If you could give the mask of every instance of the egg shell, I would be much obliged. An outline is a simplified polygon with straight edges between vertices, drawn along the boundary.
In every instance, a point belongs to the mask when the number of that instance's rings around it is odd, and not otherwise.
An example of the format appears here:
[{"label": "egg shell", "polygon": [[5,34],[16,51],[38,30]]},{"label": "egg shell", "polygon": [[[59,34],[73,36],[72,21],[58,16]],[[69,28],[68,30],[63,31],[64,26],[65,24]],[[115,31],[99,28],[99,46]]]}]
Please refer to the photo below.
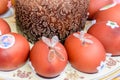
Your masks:
[{"label": "egg shell", "polygon": [[114,56],[120,55],[120,44],[119,46],[120,42],[120,25],[119,27],[120,23],[119,25],[118,23],[112,26],[108,26],[115,23],[109,23],[108,25],[108,21],[104,21],[106,22],[99,22],[93,25],[88,29],[88,33],[96,37],[103,45],[107,53],[110,53]]},{"label": "egg shell", "polygon": [[8,5],[7,7],[8,3],[8,0],[0,0],[0,15],[3,14],[8,11]]},{"label": "egg shell", "polygon": [[[99,40],[93,36],[87,33],[85,33],[84,37],[79,39],[80,38],[75,37],[74,34],[69,35],[65,41],[65,47],[67,51],[68,55],[68,59],[73,68],[74,68],[79,71],[87,73],[94,73],[98,72],[97,67],[100,66],[100,65],[102,61],[104,62],[106,57],[105,54],[105,50],[103,46]],[[76,34],[81,34],[79,33],[78,33]]]},{"label": "egg shell", "polygon": [[[53,49],[53,53],[51,53],[51,51],[52,49],[41,40],[39,40],[39,42],[38,40],[32,48],[30,52],[30,60],[34,69],[38,75],[39,74],[41,76],[48,78],[52,78],[57,76],[60,75],[60,74],[64,69],[66,66],[68,61],[67,57],[67,53],[63,45],[59,42],[55,45],[56,49]],[[55,50],[55,54],[54,52]],[[58,52],[60,53],[57,53]],[[64,60],[61,60],[62,59]]]},{"label": "egg shell", "polygon": [[113,3],[113,0],[90,0],[89,4],[88,9],[89,14],[88,19],[93,19],[93,18],[95,15],[99,10],[101,8],[108,5]]},{"label": "egg shell", "polygon": [[3,20],[5,19],[0,18],[0,35],[5,34],[11,32],[11,29],[8,23],[6,22],[8,21]]},{"label": "egg shell", "polygon": [[119,23],[120,23],[120,12],[119,14],[120,8],[120,4],[116,4],[116,5],[108,9],[99,11],[95,16],[94,19],[97,21],[95,22],[108,21],[108,20],[113,21]]},{"label": "egg shell", "polygon": [[1,36],[0,37],[0,43],[1,41],[0,46],[0,70],[3,71],[9,71],[14,70],[24,65],[28,58],[30,48],[29,43],[26,39],[26,38],[21,35],[22,34],[14,33],[13,32],[11,33],[5,34]]}]

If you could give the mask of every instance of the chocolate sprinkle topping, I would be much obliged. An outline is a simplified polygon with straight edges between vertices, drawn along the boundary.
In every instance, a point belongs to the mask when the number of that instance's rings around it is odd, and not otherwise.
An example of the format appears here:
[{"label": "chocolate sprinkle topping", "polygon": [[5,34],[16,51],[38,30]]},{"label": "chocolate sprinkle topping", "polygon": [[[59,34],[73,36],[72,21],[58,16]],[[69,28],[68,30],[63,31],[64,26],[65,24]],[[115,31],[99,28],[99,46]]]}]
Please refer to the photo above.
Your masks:
[{"label": "chocolate sprinkle topping", "polygon": [[33,43],[39,40],[43,36],[50,38],[56,35],[58,36],[61,42],[63,42],[68,35],[74,32],[76,32],[82,30],[84,28],[87,17],[87,13],[88,3],[89,0],[16,0],[15,11],[16,17],[16,21],[19,28],[22,33],[27,37],[29,41]]}]

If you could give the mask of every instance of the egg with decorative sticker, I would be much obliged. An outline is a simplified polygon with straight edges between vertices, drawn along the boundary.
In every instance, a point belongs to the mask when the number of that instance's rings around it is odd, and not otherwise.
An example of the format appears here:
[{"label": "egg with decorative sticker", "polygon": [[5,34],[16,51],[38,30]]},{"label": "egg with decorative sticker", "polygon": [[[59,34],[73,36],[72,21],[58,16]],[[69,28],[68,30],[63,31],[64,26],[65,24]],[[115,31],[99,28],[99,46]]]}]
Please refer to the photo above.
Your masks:
[{"label": "egg with decorative sticker", "polygon": [[56,77],[56,76],[60,75],[60,74],[64,69],[66,66],[68,61],[67,56],[66,49],[64,47],[59,41],[57,36],[53,36],[52,39],[46,38],[47,37],[42,37],[42,39],[36,42],[32,48],[30,52],[30,60],[33,67],[37,74],[38,74],[43,77],[50,78]]},{"label": "egg with decorative sticker", "polygon": [[27,39],[20,34],[16,33],[11,32],[13,33],[11,33],[5,34],[0,36],[0,70],[3,71],[9,71],[14,70],[24,65],[28,58],[29,53],[30,49],[29,42],[26,40]]},{"label": "egg with decorative sticker", "polygon": [[0,15],[1,15],[7,12],[8,10],[8,5],[7,7],[8,3],[8,0],[0,0]]},{"label": "egg with decorative sticker", "polygon": [[103,46],[100,41],[93,36],[87,33],[83,32],[77,32],[79,33],[74,33],[68,36],[65,41],[65,47],[68,54],[68,59],[71,65],[76,69],[82,72],[89,73],[94,73],[98,72],[102,69],[101,66],[104,66],[104,62],[106,58],[105,50]]},{"label": "egg with decorative sticker", "polygon": [[88,9],[89,14],[88,19],[93,19],[93,18],[99,10],[101,8],[105,6],[109,5],[113,3],[113,0],[90,0],[89,4]]},{"label": "egg with decorative sticker", "polygon": [[99,13],[95,15],[95,18],[96,22],[107,21],[109,20],[120,23],[120,13],[119,15],[120,8],[120,4],[113,4],[110,8],[106,9],[107,8],[102,8],[100,12]]},{"label": "egg with decorative sticker", "polygon": [[106,22],[99,22],[93,25],[89,28],[88,33],[96,37],[103,45],[104,46],[107,53],[111,53],[113,55],[120,55],[120,44],[119,46],[120,42],[120,24],[116,23],[118,22],[108,21],[104,21]]}]

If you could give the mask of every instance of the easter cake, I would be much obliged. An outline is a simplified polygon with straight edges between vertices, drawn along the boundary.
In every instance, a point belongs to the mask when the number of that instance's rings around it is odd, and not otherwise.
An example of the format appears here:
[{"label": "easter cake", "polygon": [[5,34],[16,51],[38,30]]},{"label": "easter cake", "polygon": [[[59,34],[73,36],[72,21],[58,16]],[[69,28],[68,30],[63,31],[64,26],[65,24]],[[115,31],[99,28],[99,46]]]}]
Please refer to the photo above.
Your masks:
[{"label": "easter cake", "polygon": [[74,32],[80,31],[81,30],[85,27],[85,23],[87,18],[87,12],[89,0],[16,0],[15,8],[16,22],[18,26],[18,27],[23,34],[27,37],[29,41],[33,43],[37,41],[43,36],[50,38],[54,36],[54,35],[58,36],[61,42],[63,42],[68,35]]}]

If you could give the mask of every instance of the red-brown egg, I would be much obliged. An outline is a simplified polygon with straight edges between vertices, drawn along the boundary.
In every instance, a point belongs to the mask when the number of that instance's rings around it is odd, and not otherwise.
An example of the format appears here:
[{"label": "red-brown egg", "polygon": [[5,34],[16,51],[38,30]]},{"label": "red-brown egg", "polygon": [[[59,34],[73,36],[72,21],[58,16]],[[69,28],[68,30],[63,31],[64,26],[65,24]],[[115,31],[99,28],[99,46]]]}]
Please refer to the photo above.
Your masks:
[{"label": "red-brown egg", "polygon": [[18,68],[24,64],[25,64],[26,60],[27,61],[29,53],[30,47],[28,42],[25,37],[24,37],[21,35],[17,33],[10,33],[2,35],[0,37],[0,70],[5,71],[13,70]]},{"label": "red-brown egg", "polygon": [[5,34],[11,32],[11,29],[9,25],[4,19],[0,18],[0,35]]},{"label": "red-brown egg", "polygon": [[8,5],[7,7],[8,3],[8,0],[0,0],[0,15],[3,14],[8,11]]},{"label": "red-brown egg", "polygon": [[113,3],[113,0],[90,0],[89,4],[88,9],[89,14],[88,19],[93,19],[93,18],[95,15],[99,10],[101,8],[108,5]]},{"label": "red-brown egg", "polygon": [[99,72],[98,71],[98,66],[100,66],[101,62],[104,62],[105,58],[105,50],[103,46],[100,42],[99,40],[98,40],[93,36],[87,33],[84,33],[84,35],[81,33],[74,33],[70,35],[69,35],[65,41],[65,47],[67,51],[68,55],[68,59],[73,67],[78,70],[82,72],[91,73]]},{"label": "red-brown egg", "polygon": [[116,4],[116,5],[110,8],[105,10],[101,10],[98,14],[96,14],[95,18],[96,22],[107,21],[109,20],[120,23],[120,13],[119,15],[120,8],[120,4]]},{"label": "red-brown egg", "polygon": [[111,53],[113,55],[120,55],[120,24],[116,23],[118,22],[108,21],[104,21],[106,22],[100,22],[93,25],[92,25],[88,31],[88,33],[96,37],[103,45],[107,53]]},{"label": "red-brown egg", "polygon": [[36,42],[34,46],[32,48],[30,52],[30,60],[34,69],[35,69],[36,73],[40,75],[41,76],[49,78],[50,77],[55,77],[59,75],[64,69],[66,66],[68,61],[67,56],[66,50],[65,49],[63,45],[59,42],[54,42],[54,40],[52,39],[50,40],[49,38],[45,38],[41,40]]}]

